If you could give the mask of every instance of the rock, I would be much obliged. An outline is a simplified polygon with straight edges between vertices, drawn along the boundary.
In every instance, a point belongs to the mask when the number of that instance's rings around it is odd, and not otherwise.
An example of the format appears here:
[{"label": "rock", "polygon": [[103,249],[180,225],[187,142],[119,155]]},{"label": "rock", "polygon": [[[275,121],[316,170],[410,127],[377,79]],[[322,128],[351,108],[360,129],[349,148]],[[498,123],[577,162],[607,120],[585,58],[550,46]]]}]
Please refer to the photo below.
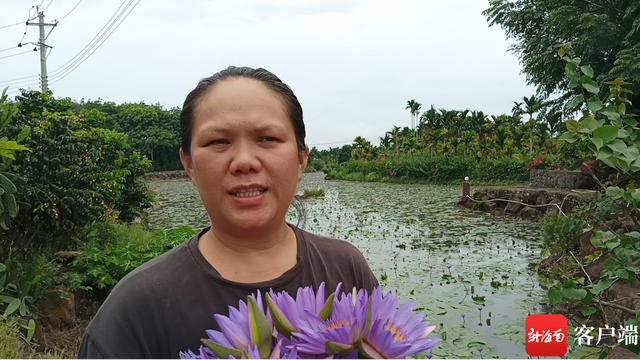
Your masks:
[{"label": "rock", "polygon": [[326,175],[324,179],[327,180],[331,180],[331,176],[327,175]]},{"label": "rock", "polygon": [[609,229],[612,231],[614,231],[622,227],[623,225],[623,224],[620,220],[614,219],[610,220],[605,223],[605,230],[608,229]]},{"label": "rock", "polygon": [[77,257],[82,253],[79,251],[60,251],[54,254],[54,255],[60,258],[66,262],[70,262],[77,259]]},{"label": "rock", "polygon": [[640,231],[640,226],[636,225],[633,221],[626,221],[622,222],[622,226],[626,231],[624,232],[627,232]]},{"label": "rock", "polygon": [[625,233],[625,229],[624,228],[620,228],[614,231],[616,232],[613,232],[617,235],[621,235]]},{"label": "rock", "polygon": [[[604,301],[613,303],[635,311],[635,307],[640,306],[640,296],[637,295],[640,293],[640,287],[636,285],[626,284],[627,283],[616,282],[607,290],[603,294],[603,299]],[[604,309],[609,321],[609,326],[613,326],[617,328],[621,325],[624,326],[625,321],[631,319],[635,319],[635,314],[609,306],[604,306]]]},{"label": "rock", "polygon": [[539,273],[544,275],[550,267],[551,267],[560,259],[562,255],[554,255],[552,256],[547,258],[541,261],[540,265],[539,265],[538,269]]},{"label": "rock", "polygon": [[[600,278],[601,273],[604,268],[604,262],[609,256],[604,255],[600,257],[600,258],[585,266],[586,273],[591,279],[593,281]],[[587,278],[580,268],[579,271],[583,277]]]},{"label": "rock", "polygon": [[593,231],[589,231],[584,233],[579,236],[578,241],[580,248],[580,254],[582,258],[589,255],[594,255],[595,251],[603,251],[603,253],[608,249],[604,248],[600,248],[596,249],[592,244],[590,240],[593,233]]},{"label": "rock", "polygon": [[473,196],[474,199],[480,199],[487,195],[487,191],[485,190],[479,190],[475,192]]},{"label": "rock", "polygon": [[640,355],[637,354],[621,346],[618,346],[609,351],[609,352],[605,358],[606,359],[640,359]]},{"label": "rock", "polygon": [[537,199],[544,193],[540,191],[535,191],[537,192],[534,192],[525,197],[524,202],[531,205],[536,205],[537,203]]},{"label": "rock", "polygon": [[482,204],[482,207],[484,211],[486,211],[490,212],[497,209],[498,207],[498,206],[495,201],[490,201]]},{"label": "rock", "polygon": [[75,301],[74,294],[67,291],[62,285],[58,285],[52,290],[47,291],[38,303],[38,309],[39,319],[42,323],[58,328],[71,326],[75,321]]},{"label": "rock", "polygon": [[549,199],[546,193],[542,193],[541,195],[537,197],[535,204],[536,205],[542,205],[547,204],[549,203]]},{"label": "rock", "polygon": [[525,206],[519,213],[520,218],[529,219],[536,218],[540,216],[540,211],[535,208],[529,206]]},{"label": "rock", "polygon": [[[524,206],[518,202],[509,202],[505,209],[506,212],[513,214],[515,214],[521,211]],[[512,201],[519,201],[518,197],[513,196],[509,199]]]}]

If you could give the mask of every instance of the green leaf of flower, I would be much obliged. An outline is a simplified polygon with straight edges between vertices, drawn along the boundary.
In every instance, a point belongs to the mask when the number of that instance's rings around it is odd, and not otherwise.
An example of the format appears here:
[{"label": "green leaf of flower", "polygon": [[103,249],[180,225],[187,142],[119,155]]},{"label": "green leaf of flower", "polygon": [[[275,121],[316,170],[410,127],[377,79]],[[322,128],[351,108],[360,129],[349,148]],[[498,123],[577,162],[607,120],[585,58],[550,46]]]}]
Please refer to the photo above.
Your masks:
[{"label": "green leaf of flower", "polygon": [[602,109],[604,106],[602,102],[598,97],[594,95],[594,96],[590,98],[587,102],[588,107],[591,111],[596,112]]},{"label": "green leaf of flower", "polygon": [[353,351],[355,348],[355,346],[351,344],[345,344],[335,343],[328,340],[326,340],[325,343],[325,352],[330,355],[339,354],[339,353],[348,352],[346,353]]},{"label": "green leaf of flower", "polygon": [[550,289],[548,293],[548,297],[550,302],[550,305],[554,305],[561,302],[563,298],[563,296],[560,290],[556,289]]},{"label": "green leaf of flower", "polygon": [[568,109],[572,109],[578,106],[584,102],[584,96],[582,95],[577,95],[579,96],[574,97],[570,103],[567,106]]},{"label": "green leaf of flower", "polygon": [[337,294],[333,293],[327,299],[323,307],[318,315],[321,319],[326,320],[324,321],[328,320],[331,314],[334,300],[336,295]]},{"label": "green leaf of flower", "polygon": [[589,77],[585,75],[580,78],[580,81],[584,89],[589,92],[593,94],[598,94],[599,92],[599,88],[597,83],[593,81],[590,77]]},{"label": "green leaf of flower", "polygon": [[616,200],[622,197],[625,191],[618,187],[615,187],[611,186],[607,188],[606,193],[611,199]]},{"label": "green leaf of flower", "polygon": [[594,73],[593,69],[590,66],[586,65],[582,65],[584,66],[580,66],[580,70],[587,76],[590,78],[593,78],[594,74]]},{"label": "green leaf of flower", "polygon": [[267,318],[258,306],[253,297],[249,296],[248,299],[248,313],[251,341],[252,345],[258,345],[258,349],[262,358],[268,358],[271,351],[271,344],[272,330]]},{"label": "green leaf of flower", "polygon": [[241,351],[239,350],[226,347],[213,342],[208,339],[201,339],[202,343],[214,353],[218,358],[223,359],[227,359],[231,356],[237,359],[241,358]]},{"label": "green leaf of flower", "polygon": [[275,327],[279,333],[286,337],[287,339],[291,339],[291,333],[298,330],[293,326],[279,307],[275,304],[271,298],[270,294],[267,294],[266,297],[267,304]]},{"label": "green leaf of flower", "polygon": [[595,137],[601,138],[604,142],[609,142],[613,140],[617,137],[620,126],[609,125],[605,125],[594,130],[593,135]]},{"label": "green leaf of flower", "polygon": [[591,285],[590,291],[594,294],[599,294],[610,287],[613,283],[613,281],[608,279],[602,279]]},{"label": "green leaf of flower", "polygon": [[583,289],[567,288],[565,288],[561,290],[562,294],[565,298],[572,299],[582,300],[587,294],[587,291]]},{"label": "green leaf of flower", "polygon": [[597,311],[596,310],[594,307],[584,306],[582,307],[581,308],[581,312],[583,315],[584,316],[588,316],[593,314]]}]

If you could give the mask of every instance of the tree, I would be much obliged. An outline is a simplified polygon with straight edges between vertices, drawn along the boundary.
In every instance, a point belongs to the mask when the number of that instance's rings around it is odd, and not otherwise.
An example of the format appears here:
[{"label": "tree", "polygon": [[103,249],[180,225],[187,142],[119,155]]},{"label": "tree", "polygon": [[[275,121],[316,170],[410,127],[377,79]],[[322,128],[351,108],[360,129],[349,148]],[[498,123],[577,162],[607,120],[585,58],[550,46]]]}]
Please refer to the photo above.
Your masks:
[{"label": "tree", "polygon": [[597,81],[609,81],[619,77],[635,84],[631,89],[635,93],[630,98],[635,107],[630,111],[639,113],[640,95],[640,25],[637,19],[640,18],[640,2],[636,0],[612,0],[606,1],[572,0],[563,1],[551,0],[491,0],[489,8],[482,13],[492,25],[499,25],[505,30],[508,38],[516,39],[517,43],[511,46],[510,51],[517,55],[523,64],[528,83],[537,85],[539,94],[546,97],[555,92],[565,94],[559,99],[562,103],[574,92],[568,88],[569,79],[565,77],[564,62],[559,61],[558,52],[559,45],[569,43],[584,63],[588,63],[598,75]]},{"label": "tree", "polygon": [[411,129],[415,129],[416,125],[416,119],[422,104],[415,101],[415,99],[414,99],[407,101],[407,107],[404,109],[410,109],[411,114],[412,116],[411,125]]},{"label": "tree", "polygon": [[530,152],[533,152],[533,135],[536,123],[533,115],[539,111],[544,108],[544,104],[535,94],[530,97],[524,96],[522,99],[526,108],[522,111],[529,115],[529,122],[527,123],[530,129]]}]

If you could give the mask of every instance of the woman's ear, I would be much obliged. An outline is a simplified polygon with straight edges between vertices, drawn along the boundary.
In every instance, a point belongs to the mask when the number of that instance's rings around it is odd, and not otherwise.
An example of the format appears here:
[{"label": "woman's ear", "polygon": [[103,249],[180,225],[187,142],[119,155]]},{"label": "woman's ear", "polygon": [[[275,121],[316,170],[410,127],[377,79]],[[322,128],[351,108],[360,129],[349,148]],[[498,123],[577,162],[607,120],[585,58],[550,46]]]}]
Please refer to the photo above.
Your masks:
[{"label": "woman's ear", "polygon": [[197,184],[195,179],[193,165],[191,159],[189,155],[185,155],[182,149],[182,147],[179,151],[180,157],[181,162],[184,168],[188,175],[191,179],[193,184],[197,187]]},{"label": "woman's ear", "polygon": [[306,168],[308,162],[309,156],[309,148],[310,147],[306,146],[306,150],[301,150],[298,152],[299,162],[298,181],[301,181],[302,177],[302,174]]}]

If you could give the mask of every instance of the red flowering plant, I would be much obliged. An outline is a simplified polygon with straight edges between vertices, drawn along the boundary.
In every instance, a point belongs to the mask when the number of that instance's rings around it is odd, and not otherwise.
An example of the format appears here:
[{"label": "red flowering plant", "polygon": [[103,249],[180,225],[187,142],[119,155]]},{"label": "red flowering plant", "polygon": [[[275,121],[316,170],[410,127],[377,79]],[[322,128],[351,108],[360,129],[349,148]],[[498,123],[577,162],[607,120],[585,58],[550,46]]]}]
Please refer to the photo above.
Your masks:
[{"label": "red flowering plant", "polygon": [[543,155],[539,156],[534,160],[528,162],[526,166],[525,170],[559,170],[567,168],[570,164],[570,161],[560,155],[552,154],[547,154],[543,152]]}]

